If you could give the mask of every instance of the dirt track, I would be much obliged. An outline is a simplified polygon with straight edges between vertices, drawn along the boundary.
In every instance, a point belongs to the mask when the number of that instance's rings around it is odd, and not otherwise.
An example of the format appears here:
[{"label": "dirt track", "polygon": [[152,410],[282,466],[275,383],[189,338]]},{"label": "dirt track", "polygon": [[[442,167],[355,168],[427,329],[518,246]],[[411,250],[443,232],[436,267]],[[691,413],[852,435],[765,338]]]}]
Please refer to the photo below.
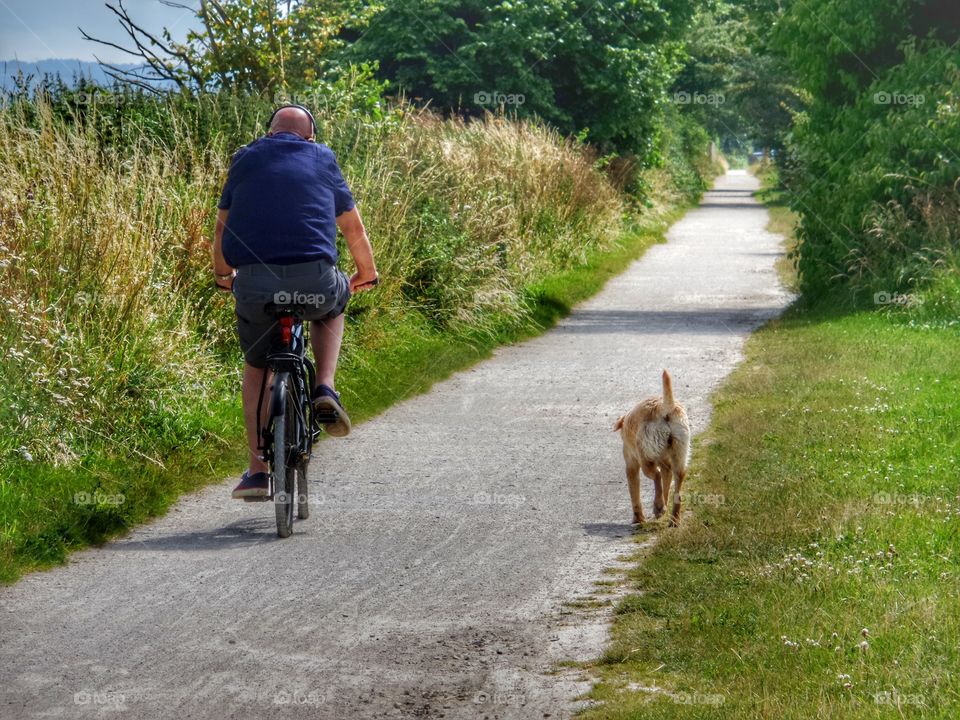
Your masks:
[{"label": "dirt track", "polygon": [[231,480],[182,500],[170,514],[114,543],[75,555],[67,566],[27,577],[0,593],[0,718],[79,717],[186,718],[362,718],[385,717],[510,718],[569,717],[579,685],[575,674],[543,675],[557,660],[597,653],[604,627],[567,613],[562,603],[587,593],[602,568],[630,546],[630,510],[614,420],[642,395],[658,392],[660,369],[670,368],[677,397],[686,404],[696,431],[708,422],[707,396],[736,364],[745,336],[789,302],[773,271],[781,239],[764,231],[768,213],[750,197],[757,181],[745,173],[731,173],[654,248],[548,334],[510,348],[361,426],[346,440],[323,442],[312,467],[313,516],[287,540],[276,539],[272,506],[230,501]]}]

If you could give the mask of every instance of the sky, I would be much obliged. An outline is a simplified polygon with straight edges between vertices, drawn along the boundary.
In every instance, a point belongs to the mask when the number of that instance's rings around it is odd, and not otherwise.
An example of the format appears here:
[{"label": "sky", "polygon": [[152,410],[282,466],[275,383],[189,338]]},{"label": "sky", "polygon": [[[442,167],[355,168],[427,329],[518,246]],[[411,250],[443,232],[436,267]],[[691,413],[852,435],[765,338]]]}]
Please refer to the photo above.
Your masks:
[{"label": "sky", "polygon": [[[130,57],[117,50],[82,40],[78,25],[91,35],[126,46],[130,44],[116,17],[105,5],[105,0],[0,0],[0,60],[33,61],[52,58],[74,58],[93,61],[95,52],[103,62],[131,62]],[[159,0],[124,0],[124,4],[134,22],[159,36],[162,27],[169,27],[175,39],[182,40],[194,19],[193,13],[180,9],[166,6]],[[185,5],[196,6],[198,0],[177,0]],[[111,0],[111,4],[116,5],[118,0]]]}]

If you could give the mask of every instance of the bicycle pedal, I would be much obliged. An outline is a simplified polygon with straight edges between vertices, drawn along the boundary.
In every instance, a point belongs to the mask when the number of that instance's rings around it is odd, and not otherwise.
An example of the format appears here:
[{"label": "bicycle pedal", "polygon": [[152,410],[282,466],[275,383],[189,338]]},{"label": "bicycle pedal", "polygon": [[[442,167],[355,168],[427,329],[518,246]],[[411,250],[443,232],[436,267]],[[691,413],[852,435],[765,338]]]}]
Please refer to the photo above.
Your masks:
[{"label": "bicycle pedal", "polygon": [[339,418],[337,414],[330,412],[332,413],[321,413],[315,414],[315,419],[317,423],[324,424],[332,424],[338,422]]}]

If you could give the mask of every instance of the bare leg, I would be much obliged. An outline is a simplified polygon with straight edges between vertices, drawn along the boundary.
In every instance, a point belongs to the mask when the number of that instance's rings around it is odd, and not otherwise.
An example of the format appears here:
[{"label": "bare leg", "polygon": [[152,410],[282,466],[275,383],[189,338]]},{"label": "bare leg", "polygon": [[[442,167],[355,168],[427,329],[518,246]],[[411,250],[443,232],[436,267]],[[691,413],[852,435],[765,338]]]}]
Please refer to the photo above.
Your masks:
[{"label": "bare leg", "polygon": [[635,461],[627,460],[626,469],[626,474],[633,512],[633,523],[644,523],[643,511],[640,499],[639,477],[640,473],[639,465]]},{"label": "bare leg", "polygon": [[[258,447],[259,441],[257,434],[257,417],[256,413],[264,375],[269,371],[245,364],[242,385],[243,407],[249,453],[249,470],[250,474],[269,471],[266,463],[261,459]],[[265,425],[269,409],[269,389],[272,378],[268,377],[265,392],[267,396],[262,404],[261,421],[261,428]]]},{"label": "bare leg", "polygon": [[341,314],[335,318],[321,321],[313,321],[311,327],[311,343],[317,368],[317,383],[326,385],[334,390],[335,374],[344,331],[345,315]]}]

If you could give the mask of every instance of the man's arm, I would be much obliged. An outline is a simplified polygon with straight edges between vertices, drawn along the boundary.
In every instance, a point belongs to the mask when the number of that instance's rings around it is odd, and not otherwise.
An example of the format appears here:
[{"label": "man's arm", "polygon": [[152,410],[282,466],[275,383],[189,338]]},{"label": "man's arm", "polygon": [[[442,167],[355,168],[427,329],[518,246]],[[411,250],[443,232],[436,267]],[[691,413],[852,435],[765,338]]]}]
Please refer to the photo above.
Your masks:
[{"label": "man's arm", "polygon": [[214,239],[212,250],[213,271],[215,276],[215,283],[221,289],[229,291],[232,287],[233,277],[235,272],[233,268],[227,264],[222,251],[222,240],[228,216],[228,210],[219,209],[217,215]]},{"label": "man's arm", "polygon": [[343,213],[336,218],[336,222],[346,241],[349,250],[354,260],[357,270],[350,280],[350,286],[351,292],[370,289],[378,277],[371,245],[358,210],[355,207],[349,211]]}]

